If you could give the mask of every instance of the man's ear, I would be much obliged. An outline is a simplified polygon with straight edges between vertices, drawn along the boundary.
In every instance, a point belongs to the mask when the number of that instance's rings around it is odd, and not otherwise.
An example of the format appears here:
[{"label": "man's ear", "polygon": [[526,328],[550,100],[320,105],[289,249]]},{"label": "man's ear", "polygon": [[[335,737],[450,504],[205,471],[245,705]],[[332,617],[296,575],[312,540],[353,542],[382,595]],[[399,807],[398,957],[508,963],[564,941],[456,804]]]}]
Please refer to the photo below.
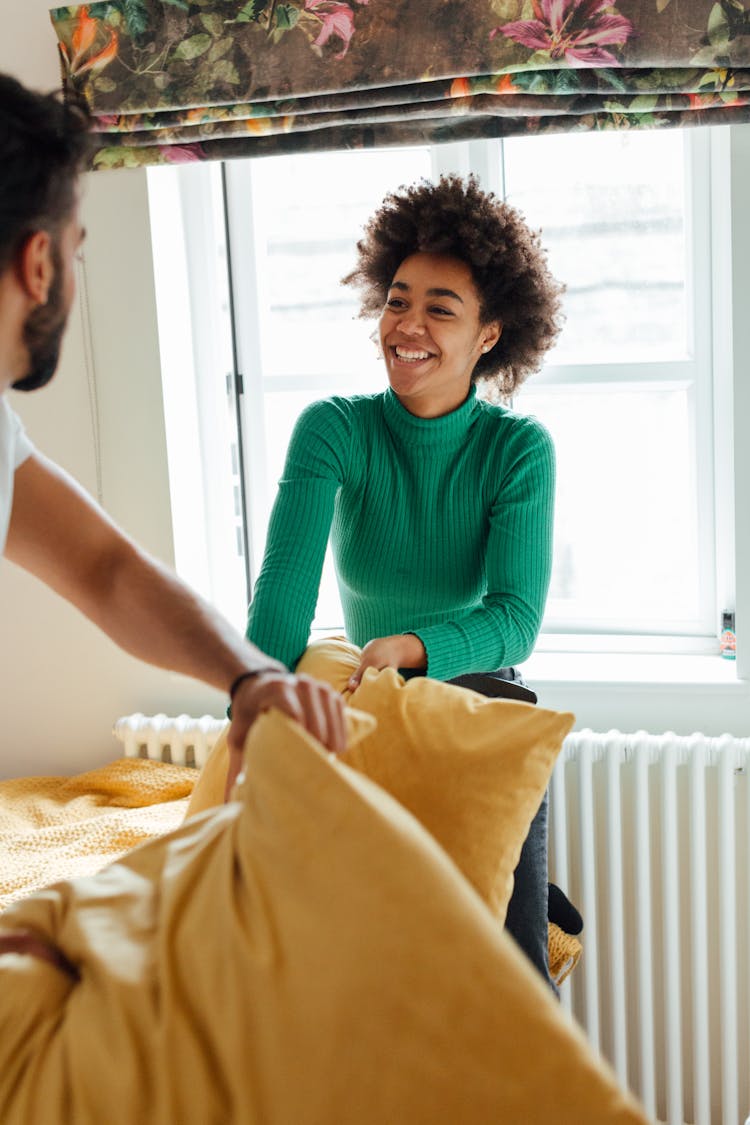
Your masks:
[{"label": "man's ear", "polygon": [[52,239],[47,231],[39,230],[28,236],[18,252],[16,266],[18,280],[27,296],[37,305],[46,305],[49,293],[54,276],[54,266],[52,258]]}]

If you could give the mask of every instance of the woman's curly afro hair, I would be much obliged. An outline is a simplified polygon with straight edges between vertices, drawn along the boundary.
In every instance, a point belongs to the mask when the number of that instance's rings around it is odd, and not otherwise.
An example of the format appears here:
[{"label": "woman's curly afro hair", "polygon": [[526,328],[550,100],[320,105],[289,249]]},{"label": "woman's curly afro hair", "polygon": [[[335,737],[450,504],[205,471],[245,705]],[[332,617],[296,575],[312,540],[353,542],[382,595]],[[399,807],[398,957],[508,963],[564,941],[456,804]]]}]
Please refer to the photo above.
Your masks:
[{"label": "woman's curly afro hair", "polygon": [[506,398],[531,374],[539,369],[544,355],[559,335],[562,320],[561,297],[564,287],[552,277],[537,232],[532,232],[519,212],[481,189],[475,177],[447,175],[434,184],[426,180],[389,194],[364,228],[364,237],[357,243],[358,261],[355,269],[342,280],[361,290],[361,316],[380,316],[392,279],[403,261],[416,252],[433,252],[456,257],[470,266],[480,302],[482,323],[499,320],[504,328],[497,344],[478,360],[472,378],[483,383],[487,391]]}]

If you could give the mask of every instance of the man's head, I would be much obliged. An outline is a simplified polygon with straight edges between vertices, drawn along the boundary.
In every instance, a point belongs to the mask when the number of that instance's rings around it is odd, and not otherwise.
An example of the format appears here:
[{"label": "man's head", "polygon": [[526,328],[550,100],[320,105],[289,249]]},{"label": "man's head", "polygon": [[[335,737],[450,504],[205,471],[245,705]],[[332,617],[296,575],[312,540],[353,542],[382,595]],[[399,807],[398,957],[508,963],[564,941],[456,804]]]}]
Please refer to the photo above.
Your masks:
[{"label": "man's head", "polygon": [[72,260],[82,235],[78,221],[78,177],[90,148],[89,121],[85,110],[77,105],[66,105],[54,96],[34,93],[9,76],[0,75],[0,276],[11,270],[26,298],[27,310],[22,326],[20,347],[24,354],[24,370],[12,385],[24,391],[43,386],[54,374],[74,289]]}]

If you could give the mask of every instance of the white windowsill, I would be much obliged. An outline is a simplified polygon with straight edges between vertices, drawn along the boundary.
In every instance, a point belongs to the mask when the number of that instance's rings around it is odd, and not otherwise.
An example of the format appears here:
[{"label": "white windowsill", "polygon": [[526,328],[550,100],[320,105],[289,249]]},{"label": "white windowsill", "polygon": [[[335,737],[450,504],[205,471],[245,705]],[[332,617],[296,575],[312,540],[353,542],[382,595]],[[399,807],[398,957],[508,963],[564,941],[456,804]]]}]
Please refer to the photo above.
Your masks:
[{"label": "white windowsill", "polygon": [[[559,650],[547,651],[538,648],[520,668],[525,679],[533,686],[552,685],[605,685],[610,688],[620,686],[627,690],[657,688],[665,685],[681,687],[747,691],[750,686],[747,681],[738,678],[736,661],[725,659],[715,652],[692,653],[666,652],[563,651]],[[344,630],[343,626],[312,629],[310,641],[333,635],[344,636]],[[581,637],[578,642],[583,644],[599,643],[603,640]],[[541,637],[542,644],[556,644],[554,637]],[[625,638],[624,643],[640,643],[640,638]]]},{"label": "white windowsill", "polygon": [[523,676],[533,685],[552,684],[605,684],[610,687],[618,685],[629,688],[637,686],[645,689],[668,685],[746,690],[748,684],[737,677],[736,662],[711,654],[580,652],[543,652],[537,651],[523,664]]}]

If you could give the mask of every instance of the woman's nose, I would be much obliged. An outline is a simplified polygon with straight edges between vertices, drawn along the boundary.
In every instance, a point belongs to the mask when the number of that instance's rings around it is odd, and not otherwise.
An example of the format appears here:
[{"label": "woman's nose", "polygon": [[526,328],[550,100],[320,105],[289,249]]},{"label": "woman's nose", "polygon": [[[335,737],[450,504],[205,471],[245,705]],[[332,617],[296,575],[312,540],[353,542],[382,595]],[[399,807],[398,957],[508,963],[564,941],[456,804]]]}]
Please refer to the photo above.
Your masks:
[{"label": "woman's nose", "polygon": [[399,320],[399,329],[406,335],[419,335],[424,334],[425,330],[424,320],[417,312],[410,310]]}]

